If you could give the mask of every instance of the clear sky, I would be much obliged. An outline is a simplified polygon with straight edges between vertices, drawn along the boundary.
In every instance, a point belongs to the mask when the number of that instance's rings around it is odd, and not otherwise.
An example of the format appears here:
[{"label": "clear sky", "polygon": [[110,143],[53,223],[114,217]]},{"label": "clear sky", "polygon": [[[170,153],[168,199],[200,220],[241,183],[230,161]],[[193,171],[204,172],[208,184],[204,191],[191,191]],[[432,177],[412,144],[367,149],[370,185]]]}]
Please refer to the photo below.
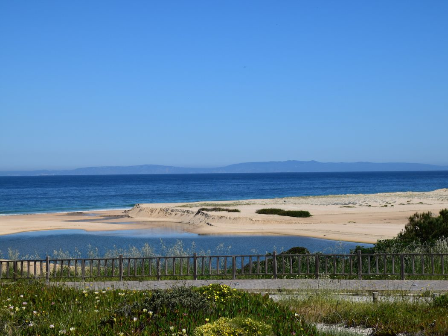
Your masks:
[{"label": "clear sky", "polygon": [[399,162],[416,162],[448,165],[448,0],[324,1],[244,1],[208,1],[111,1],[87,0],[65,1],[24,1],[2,0],[0,4],[0,170],[56,169],[108,165],[160,164],[205,167],[252,161],[291,160]]}]

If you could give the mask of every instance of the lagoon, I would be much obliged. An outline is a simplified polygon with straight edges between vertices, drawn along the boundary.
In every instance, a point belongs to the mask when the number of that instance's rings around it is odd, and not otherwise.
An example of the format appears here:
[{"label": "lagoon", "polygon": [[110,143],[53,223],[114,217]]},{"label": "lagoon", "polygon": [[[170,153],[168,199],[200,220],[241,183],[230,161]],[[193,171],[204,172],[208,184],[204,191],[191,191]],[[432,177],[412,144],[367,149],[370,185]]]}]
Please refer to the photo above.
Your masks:
[{"label": "lagoon", "polygon": [[47,255],[54,257],[89,257],[89,252],[102,256],[108,251],[122,249],[128,251],[135,247],[140,249],[147,243],[155,254],[169,255],[180,249],[188,253],[229,255],[252,254],[263,254],[275,251],[280,252],[287,250],[292,247],[301,246],[308,248],[310,252],[337,253],[347,253],[358,245],[366,246],[373,246],[369,244],[344,242],[304,237],[288,236],[207,236],[162,229],[153,229],[149,230],[132,230],[89,232],[82,230],[57,230],[29,232],[0,236],[0,249],[3,258],[11,258],[10,249],[15,258],[37,257],[42,259]]}]

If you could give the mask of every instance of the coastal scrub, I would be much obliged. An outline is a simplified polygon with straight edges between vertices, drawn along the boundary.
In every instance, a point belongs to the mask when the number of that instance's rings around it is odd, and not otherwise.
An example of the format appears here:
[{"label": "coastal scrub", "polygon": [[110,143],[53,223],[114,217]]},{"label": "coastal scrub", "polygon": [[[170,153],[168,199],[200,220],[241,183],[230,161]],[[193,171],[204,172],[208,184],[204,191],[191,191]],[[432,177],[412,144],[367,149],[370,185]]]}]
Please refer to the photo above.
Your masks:
[{"label": "coastal scrub", "polygon": [[300,217],[304,218],[309,217],[311,216],[310,212],[301,210],[286,210],[275,208],[266,208],[264,209],[260,209],[255,212],[258,214],[269,214],[283,216],[296,217]]},{"label": "coastal scrub", "polygon": [[96,290],[89,288],[88,283],[84,289],[78,289],[57,285],[48,286],[41,282],[20,281],[0,285],[0,334],[9,336],[86,335],[145,335],[149,336],[162,335],[195,335],[208,335],[207,330],[222,326],[244,331],[241,335],[315,336],[320,335],[314,326],[307,324],[287,307],[275,302],[267,296],[239,291],[223,285],[214,285],[200,288],[176,287],[166,290],[145,291],[104,289]]}]

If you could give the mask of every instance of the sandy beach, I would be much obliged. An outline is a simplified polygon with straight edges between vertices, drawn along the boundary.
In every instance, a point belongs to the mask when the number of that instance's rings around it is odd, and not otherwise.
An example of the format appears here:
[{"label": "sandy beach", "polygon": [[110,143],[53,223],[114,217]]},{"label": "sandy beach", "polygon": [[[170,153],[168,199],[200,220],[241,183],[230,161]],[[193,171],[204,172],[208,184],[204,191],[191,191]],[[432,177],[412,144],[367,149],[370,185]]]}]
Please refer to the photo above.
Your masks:
[{"label": "sandy beach", "polygon": [[[303,236],[336,240],[373,243],[380,239],[392,238],[403,229],[409,217],[416,212],[432,211],[436,215],[441,209],[448,208],[448,189],[440,189],[430,192],[412,192],[301,197],[232,201],[158,204],[138,204],[127,210],[98,211],[0,216],[0,235],[31,231],[66,229],[78,229],[90,231],[104,231],[155,228],[209,235],[286,235]],[[297,218],[274,215],[257,215],[255,211],[263,208],[280,208],[286,210],[308,210],[313,216],[308,218]],[[209,211],[197,211],[201,208],[212,208],[215,207],[237,209],[241,212]]]}]

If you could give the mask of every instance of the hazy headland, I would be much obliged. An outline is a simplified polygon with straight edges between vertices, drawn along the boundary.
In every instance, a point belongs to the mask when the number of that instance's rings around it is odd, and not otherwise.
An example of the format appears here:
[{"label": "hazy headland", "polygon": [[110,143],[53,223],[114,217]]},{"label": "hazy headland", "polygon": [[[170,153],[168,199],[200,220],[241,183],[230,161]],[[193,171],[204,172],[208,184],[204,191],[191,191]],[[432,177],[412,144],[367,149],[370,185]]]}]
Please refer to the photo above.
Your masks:
[{"label": "hazy headland", "polygon": [[327,162],[287,160],[289,161],[247,162],[234,164],[221,167],[207,168],[192,168],[151,164],[131,166],[110,166],[90,167],[62,170],[41,170],[19,171],[0,171],[0,176],[30,176],[53,175],[110,175],[133,174],[206,174],[251,173],[277,173],[300,172],[380,172],[393,171],[397,172],[402,171],[448,171],[448,166],[433,165],[429,164],[396,162],[372,163],[374,162]]}]

